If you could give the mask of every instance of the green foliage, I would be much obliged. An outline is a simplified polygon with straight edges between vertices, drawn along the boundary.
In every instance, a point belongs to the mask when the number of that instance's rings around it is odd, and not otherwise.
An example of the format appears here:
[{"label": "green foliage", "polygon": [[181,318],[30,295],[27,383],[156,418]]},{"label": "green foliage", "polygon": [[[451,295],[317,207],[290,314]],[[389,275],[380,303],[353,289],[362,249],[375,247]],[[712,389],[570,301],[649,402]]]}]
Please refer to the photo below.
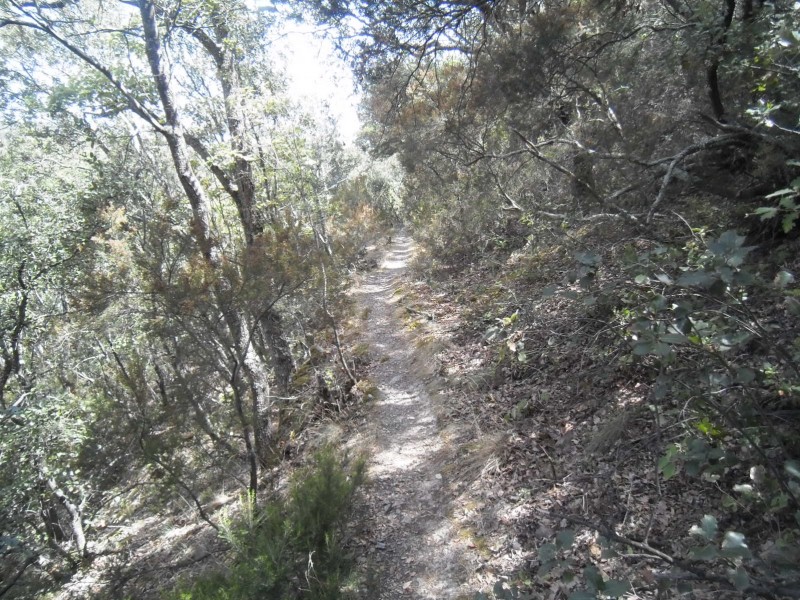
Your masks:
[{"label": "green foliage", "polygon": [[476,593],[474,600],[533,600],[534,596],[520,592],[515,586],[505,587],[502,581],[497,581],[493,587],[491,594],[491,596],[481,592]]},{"label": "green foliage", "polygon": [[[572,529],[562,529],[556,536],[553,542],[541,545],[538,550],[540,566],[536,574],[538,579],[546,584],[555,579],[572,587],[579,581],[583,582],[584,589],[572,592],[569,596],[569,600],[593,600],[597,598],[619,598],[624,596],[631,590],[630,581],[606,578],[594,564],[589,563],[580,571],[577,562],[571,552],[576,538],[576,532]],[[610,544],[601,537],[600,542],[603,548],[603,558],[608,558],[616,555]],[[530,596],[518,596],[523,599]]]},{"label": "green foliage", "polygon": [[[92,263],[94,254],[87,246],[95,225],[90,217],[92,173],[89,160],[79,153],[65,157],[59,140],[37,138],[37,130],[9,126],[0,145],[0,164],[5,177],[0,178],[0,507],[0,527],[5,541],[0,546],[6,564],[0,567],[0,579],[14,575],[5,569],[36,555],[52,563],[51,573],[73,571],[83,554],[83,510],[94,508],[98,499],[97,480],[104,476],[102,466],[92,473],[83,458],[92,448],[93,423],[101,401],[84,381],[91,380],[97,361],[78,344],[69,310],[78,290],[73,284]],[[65,506],[71,502],[77,515],[70,515]]]},{"label": "green foliage", "polygon": [[498,358],[500,362],[504,361],[507,357],[512,357],[514,361],[521,363],[527,363],[527,355],[525,351],[524,339],[519,329],[519,325],[518,320],[519,316],[519,312],[514,312],[509,316],[495,319],[496,324],[489,327],[485,334],[485,339],[490,342],[501,342],[499,347]]},{"label": "green foliage", "polygon": [[[744,237],[730,231],[708,240],[702,232],[683,250],[687,253],[638,256],[638,265],[649,264],[650,274],[636,276],[643,304],[625,313],[632,321],[629,329],[633,355],[652,362],[658,373],[653,386],[653,404],[665,404],[672,399],[684,404],[694,416],[680,441],[667,447],[657,466],[667,481],[682,473],[721,485],[723,495],[718,499],[720,512],[759,514],[766,520],[781,524],[782,531],[770,540],[776,549],[798,541],[800,529],[791,515],[797,510],[800,485],[778,465],[793,465],[793,457],[787,453],[795,435],[791,427],[784,427],[765,417],[764,406],[772,397],[795,398],[798,382],[796,345],[787,345],[774,329],[759,319],[752,299],[792,298],[794,277],[781,270],[773,281],[766,280],[746,265],[751,248],[744,245]],[[747,589],[751,577],[776,584],[786,577],[796,577],[798,572],[754,557],[741,532],[728,531],[718,540],[717,520],[709,514],[690,532],[705,542],[690,549],[687,559],[713,563],[715,569],[725,572],[736,589]],[[767,352],[756,358],[746,347],[759,343]],[[673,275],[667,267],[683,257],[686,262]],[[726,563],[736,559],[735,569],[726,571]]]},{"label": "green foliage", "polygon": [[[779,588],[785,580],[795,580],[800,573],[791,560],[800,539],[800,523],[797,519],[800,481],[796,475],[796,431],[792,423],[770,419],[768,406],[794,405],[800,386],[800,351],[795,340],[762,318],[759,312],[781,301],[792,316],[796,292],[794,275],[782,268],[771,278],[763,276],[768,267],[753,268],[749,263],[753,249],[735,230],[712,236],[705,229],[696,229],[684,247],[657,245],[646,251],[626,250],[624,279],[601,281],[583,294],[614,298],[616,326],[625,332],[627,350],[620,363],[644,370],[652,377],[647,404],[662,428],[673,419],[683,429],[677,440],[662,448],[657,470],[665,482],[684,476],[708,483],[718,516],[707,515],[688,532],[695,541],[687,543],[687,551],[675,558],[676,564],[702,563],[707,577],[720,577],[737,590],[748,590],[753,580]],[[541,575],[575,577],[575,567],[568,558],[559,559],[574,534],[562,532],[555,543],[540,547]],[[745,531],[719,531],[718,523],[747,515],[749,519],[774,523],[774,533],[766,540],[760,536],[761,547],[770,548],[770,559],[749,546]],[[623,582],[606,582],[583,572],[589,588],[574,598],[622,595],[627,589]]]},{"label": "green foliage", "polygon": [[233,562],[228,570],[202,577],[165,595],[168,600],[254,600],[267,597],[276,599],[307,598],[319,600],[334,600],[342,597],[342,588],[349,579],[351,565],[339,542],[340,531],[351,511],[353,495],[364,480],[364,459],[359,459],[350,464],[337,458],[332,449],[328,448],[317,453],[313,465],[294,475],[286,500],[276,499],[261,510],[256,508],[253,497],[244,498],[240,504],[240,514],[226,521],[221,533],[234,551]]},{"label": "green foliage", "polygon": [[[779,219],[783,232],[788,233],[795,227],[798,217],[800,217],[800,207],[797,203],[798,198],[800,198],[800,177],[792,180],[789,186],[767,195],[766,199],[778,200],[778,205],[759,207],[753,212],[763,221],[767,221],[773,219]],[[792,167],[800,166],[800,161],[788,161],[787,166]]]}]

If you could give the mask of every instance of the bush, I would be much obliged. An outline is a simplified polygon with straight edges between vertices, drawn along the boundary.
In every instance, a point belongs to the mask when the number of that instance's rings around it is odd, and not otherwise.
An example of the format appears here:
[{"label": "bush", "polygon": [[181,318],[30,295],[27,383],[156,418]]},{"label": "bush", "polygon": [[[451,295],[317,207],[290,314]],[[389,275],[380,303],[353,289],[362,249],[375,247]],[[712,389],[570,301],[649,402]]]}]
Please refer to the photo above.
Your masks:
[{"label": "bush", "polygon": [[350,574],[350,564],[340,545],[339,532],[350,513],[353,495],[364,479],[365,460],[359,458],[350,466],[328,447],[317,453],[313,465],[294,476],[286,499],[277,500],[261,510],[256,507],[252,498],[243,498],[241,512],[236,519],[228,520],[222,528],[222,535],[233,547],[235,558],[227,571],[211,574],[181,586],[166,595],[167,600],[245,600],[265,598],[287,600],[301,597],[317,600],[333,600],[342,597],[342,587]]},{"label": "bush", "polygon": [[[585,254],[577,256],[578,270],[567,278],[563,288],[548,291],[582,300],[585,306],[609,305],[612,309],[608,321],[622,333],[619,360],[628,377],[642,378],[650,392],[643,397],[655,423],[650,450],[658,453],[658,487],[674,478],[681,482],[663,497],[672,502],[683,499],[678,488],[690,486],[704,497],[706,513],[688,528],[684,538],[662,543],[663,549],[650,546],[646,538],[624,535],[601,519],[568,518],[572,523],[597,531],[603,559],[638,553],[670,570],[654,574],[651,580],[604,579],[599,570],[591,564],[582,571],[585,588],[568,596],[573,599],[626,596],[632,584],[657,586],[661,594],[674,585],[681,594],[690,590],[692,584],[759,597],[796,596],[800,577],[797,560],[800,537],[800,472],[797,409],[800,387],[800,342],[794,326],[800,311],[800,292],[793,274],[783,268],[786,260],[777,253],[754,262],[755,248],[745,245],[745,237],[732,230],[713,237],[704,229],[692,229],[692,237],[685,245],[657,245],[643,252],[632,245],[624,251],[622,277],[590,277],[580,293],[567,286],[586,277],[601,261]],[[555,542],[539,546],[540,579],[560,576],[565,583],[575,580],[579,564],[570,556],[577,531],[569,529],[560,531]]]}]

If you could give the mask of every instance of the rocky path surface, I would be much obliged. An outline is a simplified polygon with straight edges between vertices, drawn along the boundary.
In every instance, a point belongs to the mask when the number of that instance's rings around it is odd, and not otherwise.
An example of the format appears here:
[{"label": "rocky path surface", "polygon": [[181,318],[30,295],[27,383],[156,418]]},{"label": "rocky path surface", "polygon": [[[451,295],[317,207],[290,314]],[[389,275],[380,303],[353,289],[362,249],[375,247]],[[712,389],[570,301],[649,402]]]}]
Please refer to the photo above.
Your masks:
[{"label": "rocky path surface", "polygon": [[364,597],[383,600],[399,598],[448,600],[472,598],[467,582],[476,562],[452,517],[454,495],[450,491],[442,471],[449,453],[441,434],[424,379],[431,369],[425,369],[404,326],[399,305],[407,263],[413,252],[412,239],[403,234],[394,238],[378,268],[365,276],[355,292],[364,323],[361,341],[369,345],[373,361],[369,376],[380,392],[365,423],[355,437],[370,456],[365,504],[356,531],[362,557],[362,569],[369,581]]}]

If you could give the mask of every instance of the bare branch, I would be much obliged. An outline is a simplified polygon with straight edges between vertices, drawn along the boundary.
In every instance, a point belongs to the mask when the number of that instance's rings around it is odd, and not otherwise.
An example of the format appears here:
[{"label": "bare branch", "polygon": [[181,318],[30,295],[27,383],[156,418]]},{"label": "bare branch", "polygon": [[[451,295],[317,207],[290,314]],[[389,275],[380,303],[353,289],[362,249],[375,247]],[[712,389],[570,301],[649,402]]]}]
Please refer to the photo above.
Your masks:
[{"label": "bare branch", "polygon": [[646,223],[650,224],[657,208],[664,199],[668,186],[671,181],[676,168],[679,162],[691,155],[702,151],[712,147],[724,145],[736,139],[741,139],[741,134],[729,134],[708,139],[696,144],[691,145],[680,152],[672,158],[663,179],[661,187],[657,196],[650,209],[646,219]]},{"label": "bare branch", "polygon": [[538,149],[542,146],[533,143],[526,138],[521,132],[514,128],[510,128],[523,142],[530,153],[538,159],[557,171],[565,175],[577,183],[582,187],[599,203],[610,208],[625,218],[634,222],[638,222],[638,218],[634,215],[623,209],[613,204],[613,197],[607,198],[601,197],[592,186],[565,167],[554,161],[544,156]]}]

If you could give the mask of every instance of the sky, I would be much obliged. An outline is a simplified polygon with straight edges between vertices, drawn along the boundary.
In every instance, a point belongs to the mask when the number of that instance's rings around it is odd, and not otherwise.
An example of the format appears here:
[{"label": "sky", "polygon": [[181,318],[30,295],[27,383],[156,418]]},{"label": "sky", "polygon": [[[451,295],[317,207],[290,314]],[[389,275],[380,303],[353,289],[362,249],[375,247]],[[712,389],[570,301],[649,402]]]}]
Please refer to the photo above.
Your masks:
[{"label": "sky", "polygon": [[313,113],[321,116],[323,108],[326,104],[338,122],[341,138],[347,143],[353,142],[360,126],[357,110],[359,99],[354,90],[354,82],[351,71],[343,60],[338,56],[332,43],[323,36],[316,27],[310,24],[288,22],[283,27],[280,35],[275,43],[287,60],[286,66],[289,79],[289,94],[303,104]]}]

